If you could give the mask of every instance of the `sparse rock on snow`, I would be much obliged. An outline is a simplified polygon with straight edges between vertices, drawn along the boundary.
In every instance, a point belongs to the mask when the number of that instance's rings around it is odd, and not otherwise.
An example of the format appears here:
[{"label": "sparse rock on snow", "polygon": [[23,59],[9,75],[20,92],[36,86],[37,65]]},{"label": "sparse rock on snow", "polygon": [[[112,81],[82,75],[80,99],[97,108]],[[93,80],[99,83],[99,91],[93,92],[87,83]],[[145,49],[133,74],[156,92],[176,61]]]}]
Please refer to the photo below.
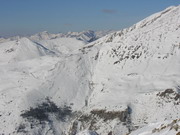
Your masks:
[{"label": "sparse rock on snow", "polygon": [[143,20],[126,29],[108,34],[105,32],[98,32],[89,31],[77,33],[72,32],[65,34],[51,34],[44,32],[25,38],[18,37],[13,40],[0,39],[0,122],[0,134],[37,135],[37,134],[48,135],[123,135],[127,134],[132,135],[179,135],[180,131],[180,6],[175,7],[170,7]]}]

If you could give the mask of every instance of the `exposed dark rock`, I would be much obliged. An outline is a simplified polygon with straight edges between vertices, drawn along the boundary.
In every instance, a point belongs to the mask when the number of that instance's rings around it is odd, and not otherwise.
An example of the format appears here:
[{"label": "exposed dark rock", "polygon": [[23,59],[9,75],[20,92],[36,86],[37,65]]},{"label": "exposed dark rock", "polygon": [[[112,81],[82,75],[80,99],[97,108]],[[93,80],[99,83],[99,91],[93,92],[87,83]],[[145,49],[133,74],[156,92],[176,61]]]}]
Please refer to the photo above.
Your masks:
[{"label": "exposed dark rock", "polygon": [[165,91],[158,94],[158,96],[162,97],[166,97],[169,93],[170,94],[174,93],[173,89],[166,89]]},{"label": "exposed dark rock", "polygon": [[75,134],[78,130],[82,130],[86,129],[94,131],[96,131],[101,128],[101,125],[99,125],[99,121],[103,121],[108,124],[111,121],[115,119],[119,122],[125,125],[129,130],[130,131],[132,131],[132,126],[130,114],[132,113],[132,111],[130,107],[126,107],[128,108],[123,111],[108,111],[104,109],[100,110],[93,110],[88,114],[84,114],[80,113],[78,117],[78,115],[76,115],[75,121],[74,121],[70,130],[70,135],[75,135]]},{"label": "exposed dark rock", "polygon": [[17,129],[17,133],[23,132],[24,133],[28,132],[24,129],[27,127],[23,124],[20,124],[18,128]]},{"label": "exposed dark rock", "polygon": [[99,110],[92,110],[91,113],[92,114],[97,116],[103,119],[105,120],[103,121],[112,120],[118,118],[120,121],[125,122],[127,117],[127,112],[128,114],[127,110],[123,111],[113,111]]},{"label": "exposed dark rock", "polygon": [[13,50],[15,49],[11,48],[7,50],[6,49],[6,53],[9,53],[15,51]]},{"label": "exposed dark rock", "polygon": [[111,130],[108,134],[109,135],[113,135]]},{"label": "exposed dark rock", "polygon": [[176,101],[177,105],[178,104],[180,103],[180,94],[176,92],[172,89],[167,89],[163,92],[160,92],[156,95],[163,98],[172,99],[175,101]]},{"label": "exposed dark rock", "polygon": [[95,57],[95,60],[97,60],[99,56],[99,52],[98,52]]}]

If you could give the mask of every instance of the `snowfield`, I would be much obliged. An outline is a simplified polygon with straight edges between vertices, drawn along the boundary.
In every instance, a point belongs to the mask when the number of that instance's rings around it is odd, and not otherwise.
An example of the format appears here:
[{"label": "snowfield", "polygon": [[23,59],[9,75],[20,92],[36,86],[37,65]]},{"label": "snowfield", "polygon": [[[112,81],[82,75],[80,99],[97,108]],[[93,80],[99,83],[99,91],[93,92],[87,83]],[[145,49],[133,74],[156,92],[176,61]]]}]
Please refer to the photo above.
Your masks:
[{"label": "snowfield", "polygon": [[95,33],[91,31],[78,33],[56,34],[50,34],[46,32],[40,33],[26,38],[4,39],[0,38],[0,135],[6,135],[10,134],[19,135],[117,135],[180,135],[180,6],[174,7],[172,6],[141,21],[126,29],[116,32],[99,32]]}]

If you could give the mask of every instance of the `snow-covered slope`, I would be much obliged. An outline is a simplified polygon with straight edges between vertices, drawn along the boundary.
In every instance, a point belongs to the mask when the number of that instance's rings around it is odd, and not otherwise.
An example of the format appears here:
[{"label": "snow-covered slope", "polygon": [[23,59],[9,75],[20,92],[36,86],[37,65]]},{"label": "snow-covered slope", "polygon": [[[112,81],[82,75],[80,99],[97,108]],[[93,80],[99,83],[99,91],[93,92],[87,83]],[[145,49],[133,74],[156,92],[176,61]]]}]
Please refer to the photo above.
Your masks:
[{"label": "snow-covered slope", "polygon": [[7,62],[6,63],[19,61],[26,60],[42,56],[50,54],[53,54],[53,52],[44,47],[37,44],[33,42],[26,38],[22,38],[22,39],[11,41],[5,42],[0,44],[0,62],[1,64],[5,62]]},{"label": "snow-covered slope", "polygon": [[[106,116],[107,113],[120,112],[127,111],[127,115],[125,120],[127,124],[126,126],[130,131],[135,129],[138,126],[142,126],[148,123],[162,121],[168,119],[176,119],[180,118],[180,101],[179,97],[180,81],[180,37],[179,39],[180,31],[180,6],[176,7],[170,7],[163,11],[147,18],[127,29],[114,33],[94,42],[90,44],[82,50],[91,62],[90,67],[92,78],[91,83],[92,91],[88,100],[88,107],[89,111],[88,113],[91,117],[92,110],[97,110]],[[102,123],[95,124],[95,127],[100,126],[99,131],[96,128],[96,132],[103,133],[101,128]],[[98,112],[94,112],[97,116]]]},{"label": "snow-covered slope", "polygon": [[35,42],[35,43],[43,46],[55,52],[57,53],[55,54],[70,54],[70,53],[83,47],[86,45],[86,42],[80,41],[82,40],[78,40],[75,38],[58,38],[54,39],[48,40],[43,40]]},{"label": "snow-covered slope", "polygon": [[[123,96],[120,98],[127,97],[122,101],[126,104],[132,96],[132,94],[141,93],[147,93],[156,91],[160,91],[164,90],[168,88],[178,88],[179,84],[179,71],[180,61],[179,59],[180,55],[179,51],[180,47],[180,40],[179,36],[180,32],[180,17],[179,7],[171,7],[162,12],[156,14],[148,18],[129,28],[106,37],[93,43],[89,44],[89,48],[82,50],[89,54],[88,57],[92,62],[93,76],[92,80],[94,84],[94,88],[91,96],[94,100],[89,104],[98,104],[101,96],[107,96],[105,103],[106,107],[108,103],[112,103],[107,100],[108,97]],[[120,104],[121,100],[118,101],[117,104]],[[115,90],[113,93],[111,88]],[[102,88],[104,92],[101,92]]]},{"label": "snow-covered slope", "polygon": [[132,133],[129,134],[132,135],[179,135],[180,133],[179,129],[180,127],[180,118],[179,120],[177,119],[172,121],[167,121],[156,123],[152,123],[146,126],[144,126],[144,127],[132,132]]},{"label": "snow-covered slope", "polygon": [[4,42],[0,44],[0,128],[0,134],[27,134],[34,135],[38,134],[47,135],[124,135],[128,134],[133,135],[147,135],[152,134],[156,135],[163,134],[178,134],[180,131],[179,119],[180,119],[180,31],[180,6],[175,7],[170,7],[143,20],[129,28],[105,36],[89,44],[85,45],[91,32],[87,35],[80,34],[81,41],[77,39],[77,33],[69,33],[70,37],[55,37],[54,39],[46,32],[42,36],[34,37],[30,40],[25,37],[15,41]]},{"label": "snow-covered slope", "polygon": [[0,43],[7,41],[6,40],[5,38],[1,37],[0,38]]},{"label": "snow-covered slope", "polygon": [[77,134],[78,135],[97,135],[97,133],[91,131],[85,130],[87,131],[83,131]]},{"label": "snow-covered slope", "polygon": [[[0,134],[22,134],[28,132],[28,134],[35,134],[40,131],[41,127],[37,127],[37,129],[31,129],[32,125],[35,126],[35,123],[34,125],[28,122],[21,116],[23,112],[31,107],[35,107],[37,104],[41,104],[49,98],[55,103],[59,106],[64,106],[66,103],[68,106],[72,105],[73,110],[78,110],[84,106],[84,101],[88,90],[87,85],[88,83],[86,75],[88,71],[83,59],[77,54],[72,56],[65,51],[62,55],[57,54],[38,43],[34,43],[26,39],[21,39],[18,43],[18,48],[16,42],[11,41],[6,43],[0,44],[0,46],[5,47],[2,50],[9,48],[14,48],[15,52],[10,52],[11,54],[4,55],[3,56],[4,52],[2,52],[3,58],[7,60],[7,63],[5,60],[1,62],[0,71],[1,76],[0,77],[1,86],[0,89],[0,121]],[[78,46],[82,46],[82,42],[72,39],[74,45],[78,45],[74,49]],[[58,41],[58,43],[63,43],[70,41],[70,39],[64,40],[63,38],[62,42]],[[41,55],[41,48],[45,53],[48,52],[48,55]],[[46,128],[43,128],[41,132],[46,132]],[[73,47],[68,51],[73,51]],[[20,53],[16,54],[16,49]],[[57,126],[62,124],[58,122]],[[49,129],[51,127],[47,127],[47,132]],[[55,39],[54,43],[57,43]],[[20,51],[24,48],[24,51]],[[25,125],[26,129],[23,128]],[[61,44],[58,46],[61,47]],[[33,50],[26,50],[31,49]],[[54,42],[52,41],[50,43]]]}]

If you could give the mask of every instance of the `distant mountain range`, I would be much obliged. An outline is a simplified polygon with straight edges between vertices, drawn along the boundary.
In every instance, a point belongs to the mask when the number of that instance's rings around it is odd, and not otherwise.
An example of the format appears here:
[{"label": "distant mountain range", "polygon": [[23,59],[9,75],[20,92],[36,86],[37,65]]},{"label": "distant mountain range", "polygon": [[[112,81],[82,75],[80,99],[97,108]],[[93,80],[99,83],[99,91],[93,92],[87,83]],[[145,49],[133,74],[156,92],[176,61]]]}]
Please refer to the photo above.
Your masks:
[{"label": "distant mountain range", "polygon": [[[115,32],[116,31],[110,30],[97,31],[87,30],[89,31],[76,32],[60,33],[56,34],[52,34],[46,31],[41,32],[30,36],[25,37],[28,38],[33,41],[47,40],[59,38],[75,38],[79,40],[81,40],[87,43],[94,41],[108,34]],[[7,38],[0,37],[0,43],[7,41],[15,40],[21,38],[24,38],[20,36],[19,36],[16,36]]]}]

